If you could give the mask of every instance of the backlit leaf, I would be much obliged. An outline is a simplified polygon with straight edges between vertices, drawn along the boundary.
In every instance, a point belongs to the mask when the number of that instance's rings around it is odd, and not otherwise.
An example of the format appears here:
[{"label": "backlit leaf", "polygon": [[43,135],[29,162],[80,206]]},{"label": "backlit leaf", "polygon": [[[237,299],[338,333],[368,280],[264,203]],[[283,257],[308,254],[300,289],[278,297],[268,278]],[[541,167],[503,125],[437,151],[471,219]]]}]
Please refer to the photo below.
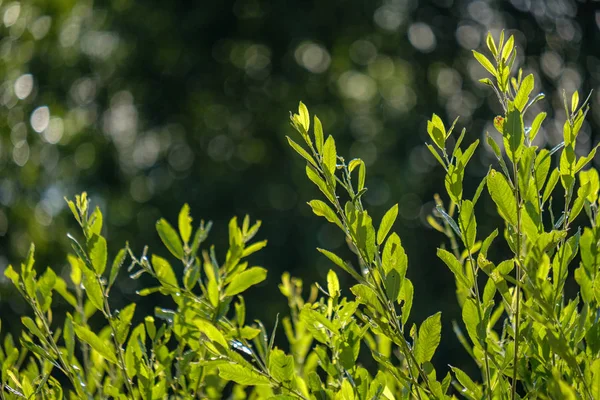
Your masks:
[{"label": "backlit leaf", "polygon": [[244,291],[250,287],[259,283],[266,279],[267,274],[267,270],[263,268],[259,267],[252,267],[236,275],[231,282],[227,287],[225,293],[226,296],[233,296]]},{"label": "backlit leaf", "polygon": [[439,312],[425,319],[419,329],[418,339],[415,345],[414,354],[417,361],[420,364],[431,360],[441,340],[441,313]]},{"label": "backlit leaf", "polygon": [[104,340],[99,337],[89,329],[83,326],[74,323],[74,330],[78,338],[89,345],[104,358],[108,361],[114,364],[117,364],[117,359],[114,347],[110,341]]},{"label": "backlit leaf", "polygon": [[179,259],[183,258],[183,247],[181,242],[176,232],[170,224],[164,219],[160,219],[156,224],[156,228],[159,235],[163,243],[172,254]]},{"label": "backlit leaf", "polygon": [[377,236],[377,244],[379,245],[383,243],[386,237],[393,225],[397,217],[398,213],[398,204],[396,204],[389,209],[383,217],[378,229]]}]

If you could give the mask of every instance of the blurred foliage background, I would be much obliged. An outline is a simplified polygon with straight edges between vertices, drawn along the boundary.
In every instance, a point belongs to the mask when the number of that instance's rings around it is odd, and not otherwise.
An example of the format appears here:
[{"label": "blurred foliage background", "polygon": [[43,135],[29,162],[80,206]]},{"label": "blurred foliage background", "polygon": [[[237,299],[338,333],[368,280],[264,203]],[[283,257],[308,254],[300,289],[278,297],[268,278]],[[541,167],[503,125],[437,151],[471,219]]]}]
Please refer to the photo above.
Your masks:
[{"label": "blurred foliage background", "polygon": [[[492,117],[501,111],[491,90],[477,82],[487,75],[471,56],[471,49],[484,50],[484,36],[490,29],[496,39],[503,28],[516,37],[519,67],[535,75],[537,90],[547,95],[535,108],[550,111],[536,144],[552,146],[560,142],[563,122],[562,92],[593,90],[591,111],[581,132],[582,152],[587,152],[596,141],[600,120],[600,2],[596,1],[554,0],[469,0],[297,1],[244,0],[215,2],[106,0],[5,1],[0,1],[0,314],[5,321],[28,311],[2,274],[8,263],[18,264],[35,241],[39,268],[50,265],[60,272],[70,248],[65,233],[77,229],[63,199],[85,190],[105,213],[105,229],[112,257],[127,240],[138,253],[145,246],[166,256],[153,226],[161,215],[174,223],[182,203],[189,203],[197,224],[202,217],[216,222],[211,238],[224,258],[227,219],[248,213],[264,223],[259,237],[269,239],[269,246],[253,260],[269,269],[269,283],[249,291],[249,316],[263,319],[271,327],[277,313],[286,313],[285,303],[277,288],[282,271],[289,271],[307,283],[323,282],[330,265],[314,248],[318,246],[342,252],[345,242],[333,226],[312,215],[305,202],[320,195],[304,176],[303,162],[286,146],[285,135],[293,135],[287,118],[300,99],[322,120],[326,133],[335,135],[340,154],[363,158],[368,166],[366,202],[378,219],[396,201],[400,206],[400,218],[396,226],[409,256],[409,273],[416,290],[413,318],[419,322],[441,308],[444,324],[442,348],[434,360],[440,366],[450,363],[468,369],[469,361],[452,332],[451,320],[460,320],[452,276],[434,254],[443,237],[424,223],[433,206],[432,197],[443,186],[443,172],[426,149],[426,121],[434,111],[448,123],[460,115],[459,128],[467,127],[466,143],[493,132]],[[483,145],[469,166],[466,185],[469,197],[494,159]],[[139,299],[134,291],[143,283],[122,276],[112,299],[116,308]],[[479,228],[486,236],[499,221],[482,218],[492,205],[488,198],[480,202]],[[137,308],[150,314],[157,299],[145,298]]]}]

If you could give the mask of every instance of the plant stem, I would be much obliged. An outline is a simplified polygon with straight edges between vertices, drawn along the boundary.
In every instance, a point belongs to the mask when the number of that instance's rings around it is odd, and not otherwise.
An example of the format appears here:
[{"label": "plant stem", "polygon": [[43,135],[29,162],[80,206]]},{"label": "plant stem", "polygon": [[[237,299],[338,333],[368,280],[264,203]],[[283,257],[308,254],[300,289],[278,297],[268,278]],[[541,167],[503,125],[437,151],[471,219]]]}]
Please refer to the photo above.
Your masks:
[{"label": "plant stem", "polygon": [[[123,350],[120,344],[117,339],[117,334],[116,329],[114,325],[113,318],[108,302],[108,297],[104,295],[104,308],[103,312],[105,316],[109,323],[111,330],[113,338],[114,345],[115,345],[119,363],[119,366],[122,372],[125,382],[127,388],[130,393],[131,398],[134,399],[134,390],[130,380],[127,374],[123,352]],[[99,276],[97,276],[98,282],[103,289],[102,281]]]},{"label": "plant stem", "polygon": [[517,377],[518,369],[519,332],[520,328],[520,290],[519,285],[522,279],[521,252],[521,202],[519,189],[518,172],[518,161],[514,157],[513,163],[515,195],[517,218],[516,247],[515,256],[516,264],[516,275],[517,285],[515,285],[516,297],[516,302],[514,318],[514,325],[515,345],[513,361],[513,368],[511,392],[511,400],[515,400],[516,396]]}]

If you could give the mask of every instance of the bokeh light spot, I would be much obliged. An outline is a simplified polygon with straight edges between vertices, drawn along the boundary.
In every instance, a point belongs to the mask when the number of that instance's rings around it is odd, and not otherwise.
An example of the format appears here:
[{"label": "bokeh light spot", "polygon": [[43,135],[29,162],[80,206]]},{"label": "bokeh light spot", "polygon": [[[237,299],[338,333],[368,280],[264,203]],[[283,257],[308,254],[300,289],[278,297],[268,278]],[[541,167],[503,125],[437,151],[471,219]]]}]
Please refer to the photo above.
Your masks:
[{"label": "bokeh light spot", "polygon": [[310,42],[303,42],[295,49],[294,55],[297,63],[311,72],[320,74],[327,70],[331,62],[331,57],[326,49],[322,46],[318,44]]},{"label": "bokeh light spot", "polygon": [[15,82],[14,87],[15,95],[21,100],[27,98],[31,93],[33,89],[33,76],[30,74],[24,74],[19,77]]},{"label": "bokeh light spot", "polygon": [[43,106],[35,109],[31,115],[30,122],[32,127],[36,132],[40,133],[45,130],[48,126],[50,118],[50,114],[48,106]]},{"label": "bokeh light spot", "polygon": [[436,39],[434,34],[430,26],[424,23],[413,23],[409,28],[408,33],[408,37],[411,44],[418,50],[424,53],[428,53],[434,50],[436,46]]}]

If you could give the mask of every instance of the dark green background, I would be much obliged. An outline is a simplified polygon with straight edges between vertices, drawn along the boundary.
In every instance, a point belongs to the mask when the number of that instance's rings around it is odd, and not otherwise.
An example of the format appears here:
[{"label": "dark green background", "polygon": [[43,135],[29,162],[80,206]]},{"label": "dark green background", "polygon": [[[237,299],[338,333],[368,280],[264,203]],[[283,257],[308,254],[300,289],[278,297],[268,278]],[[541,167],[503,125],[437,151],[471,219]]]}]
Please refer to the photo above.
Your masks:
[{"label": "dark green background", "polygon": [[[497,40],[501,28],[516,36],[519,67],[536,76],[536,89],[547,95],[537,108],[550,112],[538,144],[551,146],[561,141],[562,90],[586,93],[595,88],[591,110],[581,134],[581,153],[591,149],[600,120],[600,3],[596,1],[410,1],[132,1],[27,1],[1,3],[0,11],[0,273],[10,263],[19,264],[32,240],[37,245],[38,269],[50,265],[61,272],[69,247],[65,233],[77,230],[62,198],[86,190],[103,211],[111,258],[127,239],[138,253],[144,245],[166,257],[153,226],[160,216],[174,222],[181,204],[189,202],[195,219],[212,219],[216,224],[211,238],[224,258],[228,219],[249,214],[264,223],[258,237],[269,239],[269,247],[251,259],[269,270],[269,282],[247,293],[250,316],[263,319],[271,327],[276,313],[286,313],[285,301],[276,288],[282,271],[289,271],[307,283],[324,282],[330,264],[314,250],[318,246],[347,254],[341,233],[310,212],[306,202],[320,195],[305,178],[303,163],[287,146],[284,135],[295,135],[287,120],[301,99],[323,122],[326,133],[335,135],[340,155],[364,158],[368,165],[366,204],[377,221],[393,203],[399,203],[401,213],[395,226],[409,255],[409,276],[415,284],[415,303],[411,320],[418,323],[437,310],[443,310],[443,343],[434,361],[445,373],[446,363],[469,368],[470,363],[451,330],[451,320],[461,318],[455,300],[453,278],[434,253],[443,238],[423,222],[432,207],[432,196],[443,189],[443,172],[425,148],[427,120],[434,111],[448,123],[460,114],[458,128],[467,127],[466,143],[483,138],[499,108],[491,91],[476,81],[487,74],[471,57],[471,48],[487,53],[483,39],[489,29]],[[158,299],[139,299],[134,293],[141,283],[122,275],[111,300],[116,309],[131,301],[140,301],[139,312],[150,312]],[[3,275],[0,279],[0,315],[5,323],[28,310]],[[467,169],[466,194],[470,195],[494,158],[483,144]],[[499,223],[486,195],[478,205],[480,236],[486,235]],[[26,97],[29,79],[30,73],[34,84]],[[505,251],[499,241],[495,256]]]}]

